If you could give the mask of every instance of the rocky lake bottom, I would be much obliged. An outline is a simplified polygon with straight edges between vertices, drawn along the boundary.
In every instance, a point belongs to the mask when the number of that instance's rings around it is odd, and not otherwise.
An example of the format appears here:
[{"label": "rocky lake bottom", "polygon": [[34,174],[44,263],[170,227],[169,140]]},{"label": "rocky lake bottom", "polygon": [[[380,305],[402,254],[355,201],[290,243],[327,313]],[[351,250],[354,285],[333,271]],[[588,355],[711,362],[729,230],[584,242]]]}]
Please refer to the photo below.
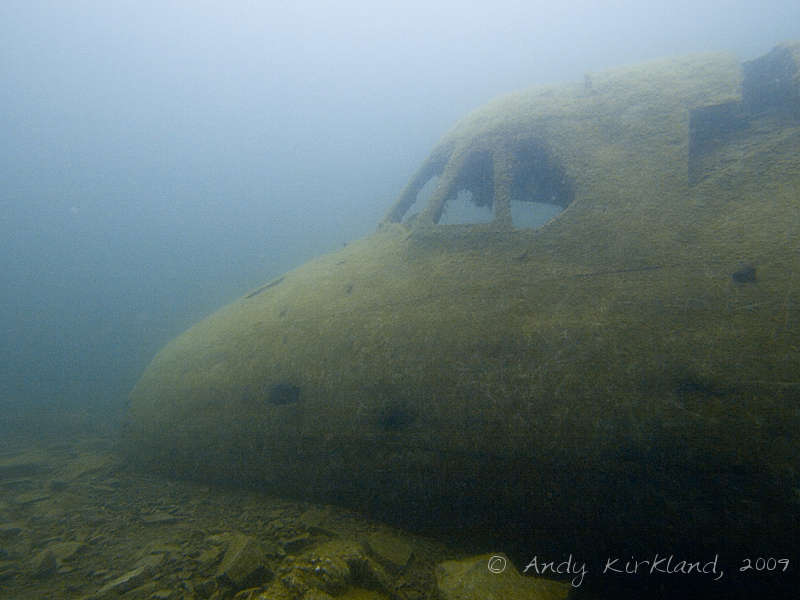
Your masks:
[{"label": "rocky lake bottom", "polygon": [[19,600],[49,598],[59,599],[242,600],[383,600],[464,599],[488,597],[554,599],[567,597],[567,584],[522,576],[511,566],[502,576],[489,573],[486,556],[471,556],[436,540],[406,533],[340,508],[286,500],[255,491],[215,487],[192,482],[165,479],[130,469],[115,451],[115,437],[95,434],[68,436],[30,434],[0,437],[0,598]]}]

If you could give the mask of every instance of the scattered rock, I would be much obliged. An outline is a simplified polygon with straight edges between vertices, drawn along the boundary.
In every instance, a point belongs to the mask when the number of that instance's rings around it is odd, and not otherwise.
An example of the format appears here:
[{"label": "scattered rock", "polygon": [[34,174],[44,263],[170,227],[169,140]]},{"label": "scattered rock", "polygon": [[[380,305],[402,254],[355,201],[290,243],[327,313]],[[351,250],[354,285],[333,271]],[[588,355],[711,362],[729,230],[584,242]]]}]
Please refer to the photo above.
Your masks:
[{"label": "scattered rock", "polygon": [[23,524],[19,522],[9,522],[0,524],[0,540],[8,540],[16,537],[22,532],[23,528]]},{"label": "scattered rock", "polygon": [[287,555],[284,550],[282,546],[276,543],[271,540],[261,540],[261,545],[264,552],[266,556],[277,558],[281,558]]},{"label": "scattered rock", "polygon": [[206,539],[209,542],[216,545],[225,545],[229,544],[234,535],[233,533],[229,532],[225,532],[221,533],[217,533],[212,535],[208,535]]},{"label": "scattered rock", "polygon": [[50,480],[47,486],[49,490],[53,492],[57,492],[62,491],[68,487],[68,483],[62,480],[58,479]]},{"label": "scattered rock", "polygon": [[267,566],[264,552],[258,541],[253,537],[236,532],[233,536],[216,574],[217,579],[233,586],[238,589],[265,582],[271,577],[271,572]]},{"label": "scattered rock", "polygon": [[13,498],[17,504],[22,505],[32,504],[46,500],[50,498],[51,494],[44,492],[34,491],[36,492],[28,492],[19,494]]},{"label": "scattered rock", "polygon": [[302,534],[281,540],[281,544],[286,553],[291,554],[295,554],[310,546],[314,541],[312,536],[306,532]]},{"label": "scattered rock", "polygon": [[181,545],[158,542],[155,543],[151,544],[147,547],[146,554],[163,554],[165,555],[178,554],[182,552]]},{"label": "scattered rock", "polygon": [[222,548],[216,545],[215,547],[209,548],[203,551],[196,559],[200,567],[204,569],[216,564],[219,560],[223,552]]},{"label": "scattered rock", "polygon": [[334,597],[327,593],[320,590],[313,590],[303,595],[302,600],[334,600]]},{"label": "scattered rock", "polygon": [[181,519],[176,516],[162,511],[159,511],[142,517],[142,521],[147,524],[152,524],[159,525],[175,523]]},{"label": "scattered rock", "polygon": [[2,561],[0,564],[0,582],[6,581],[11,579],[17,575],[18,571],[18,566],[13,562],[7,561]]},{"label": "scattered rock", "polygon": [[195,592],[203,598],[210,598],[215,591],[217,590],[218,586],[216,579],[212,578],[204,580],[194,586]]},{"label": "scattered rock", "polygon": [[158,583],[152,581],[148,581],[126,593],[128,597],[135,598],[150,598],[154,592],[159,588]]},{"label": "scattered rock", "polygon": [[44,578],[54,574],[57,569],[57,561],[53,551],[46,549],[37,554],[33,561],[33,576],[37,578]]},{"label": "scattered rock", "polygon": [[307,527],[315,527],[319,526],[329,518],[330,514],[330,510],[326,507],[312,507],[303,512],[299,517],[299,521]]},{"label": "scattered rock", "polygon": [[148,576],[148,568],[143,566],[130,571],[113,580],[101,588],[93,597],[102,598],[110,596],[112,594],[122,594],[142,585],[146,580]]},{"label": "scattered rock", "polygon": [[[116,464],[110,460],[84,461],[86,451],[48,450],[46,464],[35,475],[0,479],[0,587],[1,597],[82,598],[86,600],[111,600],[118,597],[157,600],[327,600],[343,598],[357,600],[420,600],[434,589],[432,568],[424,568],[449,555],[441,553],[427,562],[411,560],[401,578],[414,580],[414,585],[425,593],[409,595],[399,576],[389,577],[383,569],[403,561],[409,546],[393,559],[389,548],[376,553],[380,540],[373,540],[372,556],[358,541],[365,531],[377,530],[333,507],[317,507],[273,499],[266,496],[154,479],[108,468],[88,469],[90,465]],[[419,540],[413,544],[419,557],[430,551],[431,543]],[[125,477],[110,479],[111,473]]]},{"label": "scattered rock", "polygon": [[[571,588],[569,584],[533,577],[522,576],[504,554],[492,555],[487,554],[456,561],[446,561],[438,564],[436,571],[437,587],[442,600],[566,600]],[[489,567],[493,564],[497,566],[504,565],[502,572],[492,572]],[[498,560],[490,562],[493,558]]]},{"label": "scattered rock", "polygon": [[83,453],[60,472],[60,478],[67,481],[74,481],[88,474],[97,472],[113,463],[113,457],[108,454],[93,454]]},{"label": "scattered rock", "polygon": [[55,542],[48,545],[47,550],[53,554],[56,560],[58,567],[60,568],[64,562],[72,559],[84,546],[81,542]]},{"label": "scattered rock", "polygon": [[0,480],[34,475],[47,469],[48,464],[45,456],[38,452],[30,452],[21,455],[10,457],[0,458]]},{"label": "scattered rock", "polygon": [[142,567],[149,571],[154,571],[160,567],[165,561],[165,554],[161,553],[157,553],[153,554],[150,554],[141,559],[137,564],[137,568]]},{"label": "scattered rock", "polygon": [[300,515],[299,520],[306,528],[310,533],[326,535],[330,537],[337,537],[335,524],[331,522],[331,511],[329,507],[326,506],[322,507],[313,507],[306,510]]},{"label": "scattered rock", "polygon": [[396,572],[402,571],[408,564],[413,553],[413,549],[411,545],[405,541],[402,537],[382,532],[370,534],[364,542],[365,548],[381,563]]},{"label": "scattered rock", "polygon": [[117,491],[116,487],[100,484],[90,484],[90,488],[96,492],[107,494],[113,493]]},{"label": "scattered rock", "polygon": [[350,592],[356,588],[369,588],[384,592],[390,588],[389,579],[379,565],[367,557],[359,544],[349,540],[332,540],[307,551],[297,559],[293,567],[281,580],[285,587],[306,598],[310,592],[322,592],[335,596]]}]

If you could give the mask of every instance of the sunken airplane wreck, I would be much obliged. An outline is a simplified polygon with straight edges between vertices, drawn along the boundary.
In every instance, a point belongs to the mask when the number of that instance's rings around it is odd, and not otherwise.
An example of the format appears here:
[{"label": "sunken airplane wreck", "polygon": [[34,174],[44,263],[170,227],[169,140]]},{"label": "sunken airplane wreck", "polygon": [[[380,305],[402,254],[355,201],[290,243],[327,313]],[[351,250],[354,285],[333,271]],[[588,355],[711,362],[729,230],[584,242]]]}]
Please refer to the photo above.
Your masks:
[{"label": "sunken airplane wreck", "polygon": [[[800,44],[788,43],[749,63],[725,54],[697,55],[593,74],[581,83],[528,90],[492,101],[457,124],[434,149],[373,234],[270,281],[190,328],[157,353],[131,394],[123,444],[135,465],[179,476],[264,487],[274,493],[355,507],[405,525],[468,528],[501,542],[516,536],[540,548],[625,550],[684,547],[710,540],[715,548],[749,548],[767,538],[773,551],[791,546],[795,533],[784,516],[798,514],[800,461]],[[458,205],[478,207],[490,220],[479,223],[452,223]]]}]

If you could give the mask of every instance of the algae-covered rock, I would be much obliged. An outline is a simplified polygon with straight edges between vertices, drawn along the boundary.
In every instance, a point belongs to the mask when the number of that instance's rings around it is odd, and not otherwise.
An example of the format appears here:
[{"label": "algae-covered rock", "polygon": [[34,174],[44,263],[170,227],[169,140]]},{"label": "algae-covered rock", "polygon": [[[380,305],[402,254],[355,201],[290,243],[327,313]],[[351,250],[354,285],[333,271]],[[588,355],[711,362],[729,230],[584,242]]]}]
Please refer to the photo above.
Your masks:
[{"label": "algae-covered rock", "polygon": [[[366,555],[356,542],[345,540],[332,540],[305,552],[299,556],[280,578],[283,587],[294,592],[296,597],[310,598],[323,597],[361,597],[379,600],[387,597],[383,595],[391,589],[390,579],[381,567]],[[374,593],[365,592],[372,589]]]},{"label": "algae-covered rock", "polygon": [[440,563],[436,570],[437,590],[442,600],[566,600],[570,591],[570,584],[553,581],[541,578],[522,576],[504,554],[479,556]]},{"label": "algae-covered rock", "polygon": [[218,568],[216,576],[219,580],[232,585],[236,588],[242,588],[248,585],[256,585],[269,579],[271,575],[263,549],[260,544],[255,538],[236,532],[233,536]]},{"label": "algae-covered rock", "polygon": [[[131,394],[125,440],[130,458],[142,466],[182,476],[264,486],[281,493],[365,508],[397,522],[467,528],[495,537],[573,550],[580,544],[623,549],[697,543],[751,548],[755,539],[790,545],[784,517],[796,509],[800,426],[800,142],[798,45],[787,44],[744,67],[728,55],[701,55],[589,75],[581,84],[529,90],[494,101],[470,115],[444,138],[400,197],[377,233],[268,282],[195,325],[158,352]],[[442,225],[439,218],[464,188],[476,203],[494,209],[492,223]],[[554,203],[565,210],[541,228],[515,227],[514,210]],[[407,215],[427,182],[438,175],[438,185],[416,218]],[[766,71],[778,82],[758,93]]]}]

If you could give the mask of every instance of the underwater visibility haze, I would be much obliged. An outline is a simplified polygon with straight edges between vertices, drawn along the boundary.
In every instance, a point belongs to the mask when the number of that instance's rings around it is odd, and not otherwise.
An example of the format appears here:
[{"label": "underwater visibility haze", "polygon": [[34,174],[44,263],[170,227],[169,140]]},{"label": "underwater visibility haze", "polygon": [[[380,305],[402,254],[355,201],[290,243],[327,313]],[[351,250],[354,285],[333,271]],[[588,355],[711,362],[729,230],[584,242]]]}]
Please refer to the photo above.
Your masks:
[{"label": "underwater visibility haze", "polygon": [[[677,597],[698,589],[707,598],[782,594],[797,577],[798,422],[797,280],[800,201],[800,44],[800,8],[796,2],[586,2],[402,3],[142,2],[10,2],[0,5],[0,251],[3,255],[0,362],[0,597],[246,597],[299,599],[315,597],[470,598],[479,590],[508,597]],[[615,570],[628,559],[642,561],[634,572]],[[493,570],[498,559],[512,563],[504,574]],[[575,586],[580,559],[591,565]],[[671,572],[656,556],[673,554]]]}]

